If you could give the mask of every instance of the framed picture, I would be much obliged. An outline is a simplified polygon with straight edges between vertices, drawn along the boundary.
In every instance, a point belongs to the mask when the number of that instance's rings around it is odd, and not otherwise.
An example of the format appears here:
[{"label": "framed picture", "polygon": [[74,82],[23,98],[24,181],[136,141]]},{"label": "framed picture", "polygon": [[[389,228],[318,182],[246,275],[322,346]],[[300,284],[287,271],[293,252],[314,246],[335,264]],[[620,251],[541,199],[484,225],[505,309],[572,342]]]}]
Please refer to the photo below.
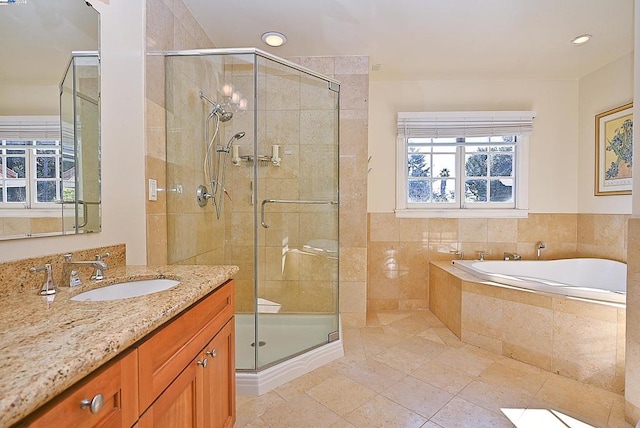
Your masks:
[{"label": "framed picture", "polygon": [[626,195],[631,194],[632,184],[633,123],[633,104],[631,103],[599,114],[595,116],[596,139],[595,193],[596,196],[613,195]]}]

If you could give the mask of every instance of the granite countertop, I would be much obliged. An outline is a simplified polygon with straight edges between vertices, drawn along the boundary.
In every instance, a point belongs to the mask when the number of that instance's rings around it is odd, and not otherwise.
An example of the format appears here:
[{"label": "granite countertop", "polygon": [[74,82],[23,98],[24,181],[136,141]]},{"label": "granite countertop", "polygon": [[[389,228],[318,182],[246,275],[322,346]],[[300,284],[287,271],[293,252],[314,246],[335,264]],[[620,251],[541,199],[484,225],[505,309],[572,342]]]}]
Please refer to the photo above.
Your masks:
[{"label": "granite countertop", "polygon": [[[106,270],[107,279],[99,282],[86,280],[84,285],[75,288],[61,287],[52,302],[33,293],[18,293],[0,298],[0,409],[0,427],[7,426],[18,421],[117,355],[225,282],[239,271],[235,266],[173,266],[129,266]],[[85,291],[114,283],[152,278],[164,278],[180,280],[180,284],[168,290],[139,297],[104,302],[76,302],[69,299],[75,295]]]}]

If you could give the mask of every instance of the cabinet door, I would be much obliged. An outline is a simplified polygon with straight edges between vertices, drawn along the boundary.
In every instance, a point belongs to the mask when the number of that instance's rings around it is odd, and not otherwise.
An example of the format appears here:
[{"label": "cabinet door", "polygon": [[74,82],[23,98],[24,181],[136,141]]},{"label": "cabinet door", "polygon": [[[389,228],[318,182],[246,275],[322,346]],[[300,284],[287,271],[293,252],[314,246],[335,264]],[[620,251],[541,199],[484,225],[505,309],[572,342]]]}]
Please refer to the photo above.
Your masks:
[{"label": "cabinet door", "polygon": [[138,416],[137,399],[137,388],[138,384],[137,375],[137,351],[131,351],[106,365],[87,377],[49,404],[26,420],[18,424],[18,426],[41,427],[56,427],[60,426],[79,427],[129,427],[134,424]]},{"label": "cabinet door", "polygon": [[139,407],[140,411],[144,412],[175,378],[196,354],[202,351],[205,346],[233,315],[234,311],[234,296],[233,281],[229,281],[224,285],[220,287],[192,307],[164,326],[138,347],[140,364],[139,377],[140,382]]},{"label": "cabinet door", "polygon": [[203,371],[203,393],[205,426],[213,428],[233,427],[236,419],[235,396],[235,321],[232,319],[224,326],[205,348],[205,356],[208,360],[208,365]]},{"label": "cabinet door", "polygon": [[202,407],[202,374],[202,356],[198,355],[164,391],[140,418],[138,424],[138,428],[181,428],[204,427]]}]

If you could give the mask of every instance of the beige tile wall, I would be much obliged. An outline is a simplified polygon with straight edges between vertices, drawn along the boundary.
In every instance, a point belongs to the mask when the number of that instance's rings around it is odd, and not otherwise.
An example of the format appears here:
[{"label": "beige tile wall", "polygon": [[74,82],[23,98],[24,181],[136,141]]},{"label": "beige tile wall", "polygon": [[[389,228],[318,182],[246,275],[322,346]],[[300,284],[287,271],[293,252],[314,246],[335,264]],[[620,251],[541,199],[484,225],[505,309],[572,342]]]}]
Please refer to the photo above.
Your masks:
[{"label": "beige tile wall", "polygon": [[[146,38],[147,53],[145,71],[146,77],[145,81],[146,163],[146,179],[155,178],[160,189],[157,201],[146,201],[147,221],[147,264],[167,264],[170,258],[172,262],[190,262],[197,257],[206,257],[207,251],[193,252],[183,248],[183,240],[175,240],[170,244],[177,244],[177,253],[170,256],[167,252],[169,237],[167,231],[169,225],[173,231],[185,232],[184,239],[191,239],[199,231],[191,226],[197,223],[193,212],[186,212],[176,215],[177,208],[172,212],[167,211],[166,138],[165,66],[163,57],[149,54],[158,51],[214,47],[212,43],[181,0],[147,0],[146,9]],[[171,100],[177,102],[197,102],[192,100]],[[200,130],[203,128],[199,125],[192,130]],[[184,138],[197,137],[192,135],[185,135]],[[195,181],[195,178],[187,176],[190,181]],[[180,164],[170,166],[179,169]],[[193,82],[193,78],[186,81]]]},{"label": "beige tile wall", "polygon": [[628,223],[628,239],[627,304],[627,315],[626,322],[627,326],[626,349],[626,369],[625,408],[627,419],[635,425],[640,419],[640,327],[640,283],[640,218],[631,218]]},{"label": "beige tile wall", "polygon": [[396,218],[394,213],[369,213],[368,307],[373,310],[394,309],[427,308],[429,304],[429,262],[456,258],[455,251],[463,251],[465,258],[477,259],[481,250],[487,259],[501,259],[504,252],[516,252],[526,259],[536,258],[536,243],[542,241],[547,243],[541,258],[550,259],[573,257],[599,257],[626,261],[626,229],[627,215],[584,214],[531,214],[526,219],[414,219]]},{"label": "beige tile wall", "polygon": [[[448,263],[438,262],[439,266],[431,264],[430,287],[437,301],[431,303],[431,309],[462,341],[504,356],[516,359],[557,374],[619,393],[624,392],[625,354],[625,309],[620,305],[588,302],[473,282],[464,274],[458,275]],[[443,319],[438,311],[439,296],[449,293]]]}]

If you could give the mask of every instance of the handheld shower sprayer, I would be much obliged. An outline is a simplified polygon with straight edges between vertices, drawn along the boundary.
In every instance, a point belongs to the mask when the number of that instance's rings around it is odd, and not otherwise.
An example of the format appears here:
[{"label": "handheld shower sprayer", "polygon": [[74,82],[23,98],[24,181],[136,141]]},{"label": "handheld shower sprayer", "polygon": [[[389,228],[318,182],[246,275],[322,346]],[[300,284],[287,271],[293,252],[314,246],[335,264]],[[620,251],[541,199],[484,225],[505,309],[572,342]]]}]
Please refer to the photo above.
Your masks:
[{"label": "handheld shower sprayer", "polygon": [[244,132],[239,132],[232,136],[232,137],[224,148],[219,149],[218,151],[221,152],[229,153],[231,147],[234,141],[238,140],[244,137],[247,134]]}]

